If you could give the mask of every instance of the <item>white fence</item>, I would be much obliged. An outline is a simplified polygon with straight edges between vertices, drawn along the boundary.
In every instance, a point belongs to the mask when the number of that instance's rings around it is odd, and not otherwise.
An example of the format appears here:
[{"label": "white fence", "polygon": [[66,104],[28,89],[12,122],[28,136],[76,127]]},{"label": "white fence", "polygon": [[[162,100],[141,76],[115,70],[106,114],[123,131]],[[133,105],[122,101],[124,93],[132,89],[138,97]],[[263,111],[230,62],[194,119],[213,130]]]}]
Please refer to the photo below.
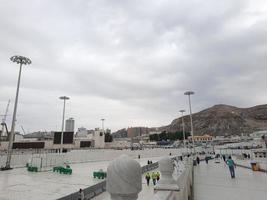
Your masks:
[{"label": "white fence", "polygon": [[65,155],[63,154],[36,154],[38,155],[33,155],[29,161],[28,162],[30,165],[38,168],[38,171],[46,171],[50,170],[53,166],[63,166],[65,158]]},{"label": "white fence", "polygon": [[[94,161],[103,161],[112,160],[123,154],[125,154],[133,158],[138,158],[139,154],[141,158],[145,158],[158,157],[167,156],[170,154],[174,156],[178,156],[182,154],[180,149],[156,149],[134,150],[135,151],[127,150],[120,150],[98,149],[91,149],[89,150],[74,150],[70,152],[64,153],[64,162],[69,163],[76,163]],[[21,153],[17,152],[12,154],[11,165],[13,167],[24,167],[29,161],[33,157],[45,157],[46,162],[54,163],[56,162],[50,161],[56,155],[60,155],[57,153],[44,153],[40,154],[32,153],[26,152],[28,153]],[[6,161],[6,154],[0,154],[0,166],[4,166]],[[50,164],[45,164],[48,165]]]}]

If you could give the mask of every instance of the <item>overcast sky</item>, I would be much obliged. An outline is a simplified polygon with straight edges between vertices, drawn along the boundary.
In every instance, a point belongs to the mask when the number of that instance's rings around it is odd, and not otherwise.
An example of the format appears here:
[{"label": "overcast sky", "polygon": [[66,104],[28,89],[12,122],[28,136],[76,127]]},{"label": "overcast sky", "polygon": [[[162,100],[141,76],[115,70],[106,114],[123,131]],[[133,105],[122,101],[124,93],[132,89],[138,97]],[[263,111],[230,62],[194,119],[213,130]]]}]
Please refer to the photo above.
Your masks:
[{"label": "overcast sky", "polygon": [[28,0],[20,1],[0,0],[0,114],[4,114],[7,102],[11,99],[7,123],[10,129],[13,110],[19,66],[9,60],[12,55],[26,56],[32,60],[32,64],[23,67],[18,108],[17,125],[16,129],[22,133],[21,126],[28,132],[43,130],[60,130],[61,126],[63,103],[58,97],[64,95],[71,97],[66,106],[66,117],[75,117],[75,128],[83,126],[89,129],[101,126],[101,117],[106,119],[105,126],[113,130],[133,126],[159,126],[168,124],[179,115],[179,109],[188,109],[188,103],[183,91],[192,90],[196,92],[192,99],[192,110],[196,112],[216,104],[226,104],[242,107],[248,107],[267,102],[267,0],[223,0],[219,1],[209,0],[81,0]]}]

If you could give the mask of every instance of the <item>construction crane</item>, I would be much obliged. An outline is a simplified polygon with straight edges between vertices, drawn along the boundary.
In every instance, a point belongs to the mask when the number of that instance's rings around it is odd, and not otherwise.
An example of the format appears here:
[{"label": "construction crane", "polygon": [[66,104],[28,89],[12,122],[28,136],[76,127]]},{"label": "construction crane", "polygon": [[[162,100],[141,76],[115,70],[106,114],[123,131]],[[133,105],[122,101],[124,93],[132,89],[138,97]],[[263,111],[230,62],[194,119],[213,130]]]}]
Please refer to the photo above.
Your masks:
[{"label": "construction crane", "polygon": [[[3,136],[4,136],[4,132],[6,124],[6,120],[7,116],[10,103],[10,99],[9,98],[8,103],[6,107],[5,114],[3,116],[1,126],[2,124],[2,130],[0,134],[0,140],[2,135]],[[5,134],[8,135],[8,133]]]}]

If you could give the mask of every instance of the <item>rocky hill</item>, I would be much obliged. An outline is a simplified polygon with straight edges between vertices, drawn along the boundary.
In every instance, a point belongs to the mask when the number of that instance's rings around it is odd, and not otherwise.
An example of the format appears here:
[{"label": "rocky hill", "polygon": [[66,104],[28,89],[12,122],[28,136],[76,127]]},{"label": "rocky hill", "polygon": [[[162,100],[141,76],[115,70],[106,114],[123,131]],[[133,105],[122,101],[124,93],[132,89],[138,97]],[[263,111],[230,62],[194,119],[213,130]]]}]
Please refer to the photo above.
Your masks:
[{"label": "rocky hill", "polygon": [[[241,133],[248,134],[254,131],[263,130],[267,130],[267,104],[253,107],[249,108],[239,108],[227,105],[219,104],[199,112],[192,115],[194,127],[194,131],[195,135],[210,134],[215,136],[222,135],[229,135],[236,134],[240,135]],[[165,130],[169,132],[182,131],[182,124],[181,117],[172,121],[170,125],[158,128],[161,130]],[[184,117],[186,131],[190,131],[190,120],[189,115]]]}]

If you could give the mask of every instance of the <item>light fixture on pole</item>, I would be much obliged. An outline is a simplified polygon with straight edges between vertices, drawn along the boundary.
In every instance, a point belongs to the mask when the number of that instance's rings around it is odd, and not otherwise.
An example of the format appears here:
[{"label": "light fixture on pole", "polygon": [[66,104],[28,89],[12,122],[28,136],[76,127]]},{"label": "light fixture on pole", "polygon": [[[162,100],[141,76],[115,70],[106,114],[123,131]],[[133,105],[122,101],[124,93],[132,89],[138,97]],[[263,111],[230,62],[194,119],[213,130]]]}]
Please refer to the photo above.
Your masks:
[{"label": "light fixture on pole", "polygon": [[192,142],[193,148],[193,152],[195,155],[196,151],[195,153],[194,137],[193,127],[192,116],[191,101],[190,96],[194,94],[194,92],[192,91],[187,91],[183,94],[188,96],[189,104],[190,116],[191,130]]},{"label": "light fixture on pole", "polygon": [[11,61],[16,63],[20,65],[19,72],[18,80],[17,85],[15,101],[13,115],[12,120],[11,131],[9,137],[9,142],[8,146],[7,157],[6,166],[3,168],[1,169],[11,169],[10,166],[12,150],[14,137],[15,127],[16,117],[18,100],[20,83],[22,67],[22,65],[29,65],[31,64],[31,60],[28,58],[21,56],[19,56],[15,55],[10,58]]},{"label": "light fixture on pole", "polygon": [[65,108],[66,100],[69,100],[70,98],[66,96],[62,96],[58,98],[64,101],[63,108],[63,114],[62,123],[61,136],[60,149],[60,153],[62,153],[63,149],[62,145],[63,147],[63,141],[64,129],[65,115]]},{"label": "light fixture on pole", "polygon": [[186,143],[185,138],[186,140],[185,134],[185,130],[184,121],[183,114],[185,111],[186,110],[181,110],[178,112],[181,112],[182,118],[182,122],[183,134],[183,138],[184,148],[186,148],[186,144],[185,141]]},{"label": "light fixture on pole", "polygon": [[102,123],[102,128],[104,134],[105,132],[104,127],[104,123],[105,119],[103,118],[101,119]]}]

